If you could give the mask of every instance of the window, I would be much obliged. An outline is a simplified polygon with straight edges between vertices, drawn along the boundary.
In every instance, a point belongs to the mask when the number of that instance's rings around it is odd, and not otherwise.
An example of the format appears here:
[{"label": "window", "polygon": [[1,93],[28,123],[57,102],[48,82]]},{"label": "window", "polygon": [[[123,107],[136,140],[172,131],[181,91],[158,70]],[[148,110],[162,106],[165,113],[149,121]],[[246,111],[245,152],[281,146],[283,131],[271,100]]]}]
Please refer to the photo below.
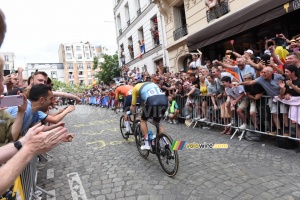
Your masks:
[{"label": "window", "polygon": [[33,69],[35,65],[33,64],[31,64],[31,66]]},{"label": "window", "polygon": [[67,59],[72,59],[72,54],[71,53],[67,53]]},{"label": "window", "polygon": [[51,78],[57,78],[57,71],[51,71]]},{"label": "window", "polygon": [[73,69],[73,64],[69,63],[68,64],[68,69]]},{"label": "window", "polygon": [[173,36],[174,40],[178,40],[180,38],[185,37],[183,36],[187,35],[186,18],[185,10],[184,5],[183,3],[182,5],[178,7],[174,7],[174,19],[175,31],[173,31]]},{"label": "window", "polygon": [[96,55],[97,54],[93,53],[93,57],[96,57]]},{"label": "window", "polygon": [[78,63],[78,69],[83,69],[83,63]]},{"label": "window", "polygon": [[89,49],[89,47],[87,46],[85,46],[85,51],[88,51]]},{"label": "window", "polygon": [[140,50],[141,54],[143,54],[147,51],[145,49],[144,36],[143,27],[142,27],[138,29],[138,36],[139,38],[138,43]]},{"label": "window", "polygon": [[79,71],[79,76],[83,76],[83,71]]},{"label": "window", "polygon": [[82,59],[82,54],[78,54],[77,57],[78,59]]},{"label": "window", "polygon": [[91,69],[91,64],[89,63],[87,63],[87,69]]},{"label": "window", "polygon": [[4,59],[5,61],[9,61],[9,55],[4,55]]},{"label": "window", "polygon": [[81,51],[81,46],[76,46],[76,51]]},{"label": "window", "polygon": [[126,16],[127,26],[131,25],[130,24],[130,17],[129,8],[128,1],[125,6],[125,10]]},{"label": "window", "polygon": [[66,46],[66,51],[71,51],[71,47],[70,46]]},{"label": "window", "polygon": [[69,79],[73,79],[73,73],[71,72],[69,72],[68,77]]},{"label": "window", "polygon": [[80,85],[83,85],[84,84],[84,80],[80,80]]},{"label": "window", "polygon": [[90,59],[90,54],[88,52],[86,55],[86,59]]},{"label": "window", "polygon": [[5,64],[5,68],[4,66],[5,70],[9,70],[9,64]]},{"label": "window", "polygon": [[134,59],[134,55],[133,42],[132,36],[128,38],[128,48],[131,60],[132,59]]},{"label": "window", "polygon": [[73,85],[74,83],[74,81],[69,81],[69,84]]},{"label": "window", "polygon": [[89,85],[92,85],[92,80],[89,80]]},{"label": "window", "polygon": [[91,47],[91,51],[94,51],[96,49],[93,47]]}]

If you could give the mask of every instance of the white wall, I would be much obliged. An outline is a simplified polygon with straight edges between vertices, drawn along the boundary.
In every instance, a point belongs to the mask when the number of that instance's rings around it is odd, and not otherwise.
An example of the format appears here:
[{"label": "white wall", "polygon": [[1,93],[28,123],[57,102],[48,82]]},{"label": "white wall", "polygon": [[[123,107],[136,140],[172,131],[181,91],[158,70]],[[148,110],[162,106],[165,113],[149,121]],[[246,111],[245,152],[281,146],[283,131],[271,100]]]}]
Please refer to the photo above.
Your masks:
[{"label": "white wall", "polygon": [[[144,40],[146,52],[156,47],[155,46],[150,30],[151,26],[151,18],[156,15],[158,22],[158,26],[160,42],[163,48],[167,46],[166,42],[166,37],[163,29],[164,25],[164,19],[160,17],[160,14],[158,10],[157,6],[154,6],[145,16],[141,18],[139,22],[135,23],[137,24],[129,30],[118,39],[118,49],[122,43],[124,45],[125,61],[127,64],[131,59],[128,48],[128,38],[132,37],[133,46],[134,50],[134,58],[137,58],[140,53],[140,50],[138,42],[139,38],[139,33],[138,29],[142,27],[143,28]],[[135,67],[139,67],[141,69],[146,63],[147,68],[150,73],[154,73],[156,71],[156,67],[154,61],[160,58],[164,58],[165,64],[167,66],[169,66],[168,54],[165,50],[161,50],[146,58],[141,59],[139,62],[129,67],[132,69]],[[116,17],[120,13],[122,23],[122,27],[126,27],[122,30],[124,31],[127,27],[127,23],[125,15],[125,5],[127,2],[125,0],[116,12]],[[128,1],[131,23],[134,21],[137,15],[136,1]],[[150,2],[146,0],[141,0],[140,4],[142,12],[146,9]]]}]

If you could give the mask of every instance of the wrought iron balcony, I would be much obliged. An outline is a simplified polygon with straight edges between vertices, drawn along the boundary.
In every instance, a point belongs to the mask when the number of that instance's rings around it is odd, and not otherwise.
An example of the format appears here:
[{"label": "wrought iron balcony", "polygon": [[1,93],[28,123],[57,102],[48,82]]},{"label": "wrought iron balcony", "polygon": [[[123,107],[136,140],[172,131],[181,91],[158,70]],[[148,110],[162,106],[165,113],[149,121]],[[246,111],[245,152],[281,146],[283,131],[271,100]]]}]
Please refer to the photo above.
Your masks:
[{"label": "wrought iron balcony", "polygon": [[183,26],[179,28],[174,31],[173,32],[173,37],[175,41],[183,37],[188,34],[187,31],[187,25],[183,25]]}]

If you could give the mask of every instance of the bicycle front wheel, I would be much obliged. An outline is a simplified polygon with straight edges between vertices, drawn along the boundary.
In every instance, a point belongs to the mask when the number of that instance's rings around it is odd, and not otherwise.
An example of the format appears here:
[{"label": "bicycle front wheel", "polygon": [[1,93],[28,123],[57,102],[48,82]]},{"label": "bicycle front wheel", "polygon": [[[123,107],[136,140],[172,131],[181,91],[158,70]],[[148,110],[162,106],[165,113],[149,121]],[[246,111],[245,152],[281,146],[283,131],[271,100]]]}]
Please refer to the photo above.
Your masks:
[{"label": "bicycle front wheel", "polygon": [[157,154],[159,162],[163,170],[167,176],[172,177],[176,175],[178,171],[179,166],[179,162],[178,153],[176,150],[171,150],[172,146],[172,142],[173,142],[172,138],[168,135],[164,133],[160,133],[162,134],[159,134],[157,144],[158,149]]},{"label": "bicycle front wheel", "polygon": [[136,144],[138,150],[141,156],[146,159],[148,157],[149,153],[149,151],[147,150],[142,150],[141,147],[144,143],[144,140],[143,135],[141,130],[141,126],[140,122],[139,122],[135,124],[135,130],[134,132]]},{"label": "bicycle front wheel", "polygon": [[122,137],[126,140],[128,140],[129,136],[129,135],[124,134],[126,133],[126,128],[123,114],[120,118],[120,129]]}]

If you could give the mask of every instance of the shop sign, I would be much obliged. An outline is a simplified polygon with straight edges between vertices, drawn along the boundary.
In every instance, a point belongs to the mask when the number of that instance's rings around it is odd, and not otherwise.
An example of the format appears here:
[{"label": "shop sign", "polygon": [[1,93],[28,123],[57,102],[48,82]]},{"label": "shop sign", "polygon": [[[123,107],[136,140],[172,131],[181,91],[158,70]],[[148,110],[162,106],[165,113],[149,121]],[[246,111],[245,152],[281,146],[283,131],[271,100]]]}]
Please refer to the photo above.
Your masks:
[{"label": "shop sign", "polygon": [[222,16],[228,13],[229,11],[228,0],[222,0],[224,1],[218,0],[218,3],[217,0],[206,0],[205,2],[208,9],[206,12],[207,20],[209,22]]}]

